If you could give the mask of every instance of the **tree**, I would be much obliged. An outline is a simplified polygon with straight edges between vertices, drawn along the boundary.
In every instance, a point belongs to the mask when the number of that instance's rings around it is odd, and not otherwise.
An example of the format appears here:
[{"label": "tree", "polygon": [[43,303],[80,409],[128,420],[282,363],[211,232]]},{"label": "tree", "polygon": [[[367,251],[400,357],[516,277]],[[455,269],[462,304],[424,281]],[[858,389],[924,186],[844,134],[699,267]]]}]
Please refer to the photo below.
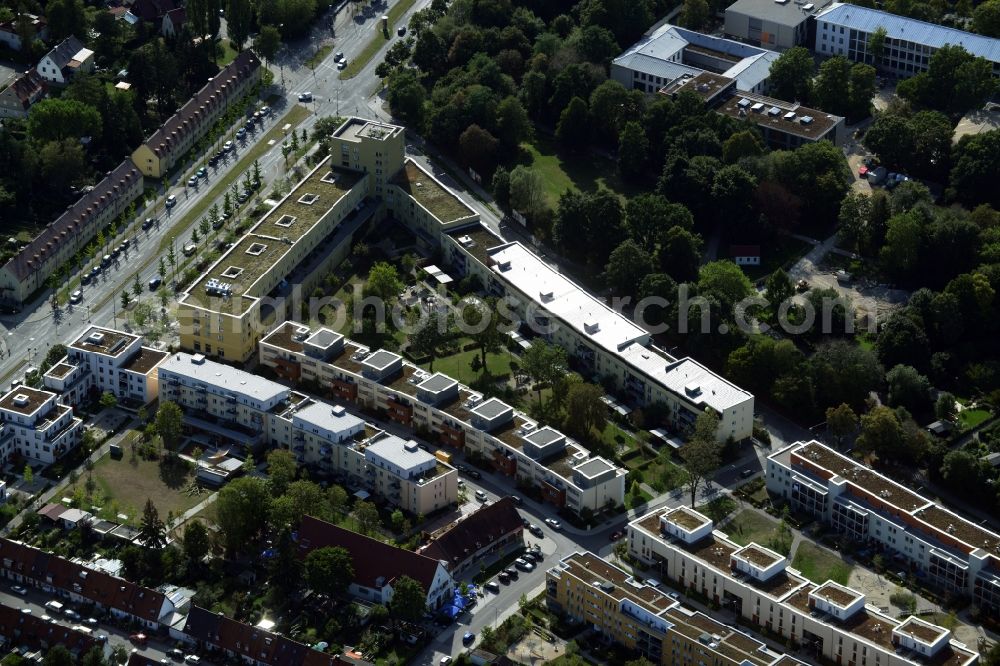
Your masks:
[{"label": "tree", "polygon": [[897,93],[903,98],[927,108],[941,110],[951,114],[960,114],[982,105],[997,88],[991,74],[992,64],[984,58],[973,56],[960,45],[949,44],[940,48],[931,56],[927,70],[901,82],[897,87]]},{"label": "tree", "polygon": [[509,183],[509,190],[510,206],[530,217],[534,217],[540,214],[545,208],[545,188],[543,179],[537,171],[523,165],[519,165],[510,172]]},{"label": "tree", "polygon": [[684,0],[684,7],[682,15],[682,22],[685,27],[694,30],[698,30],[702,28],[708,20],[710,13],[709,3],[704,0]]},{"label": "tree", "polygon": [[484,304],[471,304],[465,308],[462,315],[465,323],[472,328],[470,335],[479,347],[480,353],[480,365],[485,373],[487,366],[487,353],[498,353],[502,350],[506,337],[501,328],[500,314],[497,310],[495,297],[489,297]]},{"label": "tree", "polygon": [[656,194],[642,193],[628,200],[625,207],[625,226],[629,237],[634,241],[647,253],[655,252],[658,239],[669,229],[675,226],[690,230],[694,224],[691,214],[685,207],[679,204],[670,203],[665,197]]},{"label": "tree", "polygon": [[884,54],[887,32],[883,26],[879,26],[873,31],[869,37],[867,47],[868,53],[872,55],[873,63],[877,70],[882,61]]},{"label": "tree", "polygon": [[376,262],[370,270],[364,291],[366,296],[374,296],[381,299],[387,305],[395,300],[403,287],[403,283],[399,280],[397,269],[387,262]]},{"label": "tree", "polygon": [[777,315],[782,304],[794,296],[794,287],[791,280],[782,268],[779,268],[768,277],[765,283],[765,292],[767,300],[769,301],[772,314]]},{"label": "tree", "polygon": [[706,410],[696,417],[693,433],[689,441],[681,450],[681,456],[685,462],[685,467],[688,473],[685,486],[690,495],[692,508],[697,498],[697,493],[702,484],[710,480],[712,475],[721,463],[722,446],[717,439],[717,434],[719,426],[719,417],[714,411]]},{"label": "tree", "polygon": [[57,43],[72,35],[87,35],[87,15],[82,0],[50,0],[46,6],[46,18],[49,28],[49,35],[53,43]]},{"label": "tree", "polygon": [[772,64],[770,70],[770,82],[771,90],[776,98],[804,103],[809,101],[810,97],[814,65],[812,57],[807,48],[796,46],[784,52]]},{"label": "tree", "polygon": [[253,9],[250,0],[226,0],[225,15],[229,40],[237,51],[241,51],[251,32],[253,25]]},{"label": "tree", "polygon": [[662,239],[659,257],[659,263],[662,270],[678,282],[688,282],[697,279],[702,255],[703,243],[702,237],[680,226],[675,226],[670,228]]},{"label": "tree", "polygon": [[[618,163],[619,171],[624,178],[636,180],[643,178],[647,173],[646,167],[650,146],[646,131],[640,123],[633,121],[628,121],[621,132],[619,142]],[[693,0],[703,2],[705,0]]]},{"label": "tree", "polygon": [[505,211],[510,209],[510,173],[504,166],[499,166],[495,171],[491,183],[491,188],[494,199],[499,207]]},{"label": "tree", "polygon": [[962,136],[953,152],[953,165],[950,176],[950,183],[960,201],[969,206],[974,206],[981,203],[987,203],[996,208],[1000,208],[1000,189],[995,186],[1000,180],[1000,129],[973,135]]},{"label": "tree", "polygon": [[26,485],[30,486],[33,482],[33,471],[30,464],[26,464],[23,471],[22,475],[23,481]]},{"label": "tree", "polygon": [[139,530],[138,539],[141,544],[146,548],[152,550],[159,550],[166,546],[166,527],[163,522],[159,517],[158,512],[151,499],[147,498],[144,508]]},{"label": "tree", "polygon": [[605,279],[617,295],[634,295],[642,279],[653,270],[653,260],[641,247],[629,238],[620,244],[612,251],[605,269]]},{"label": "tree", "polygon": [[297,474],[297,461],[291,451],[284,449],[274,449],[266,455],[269,487],[272,497],[279,497],[284,495],[290,483],[294,481]]},{"label": "tree", "polygon": [[158,274],[161,279],[166,279],[167,271],[164,259],[162,256],[159,260],[158,270]]},{"label": "tree", "polygon": [[139,279],[138,273],[136,273],[134,277],[134,281],[132,287],[133,294],[135,298],[139,298],[143,292],[143,288],[141,283]]},{"label": "tree", "polygon": [[826,410],[826,419],[827,429],[829,433],[834,439],[837,446],[843,446],[849,438],[856,433],[859,425],[858,417],[848,404],[844,403],[836,407],[831,407]]},{"label": "tree", "polygon": [[201,562],[208,553],[210,544],[208,531],[203,522],[196,520],[191,520],[186,524],[183,535],[183,550],[185,555],[191,563]]},{"label": "tree", "polygon": [[979,459],[972,452],[962,449],[952,451],[943,457],[941,468],[941,474],[951,487],[968,491],[975,488],[981,483],[982,475],[982,469]]},{"label": "tree", "polygon": [[264,59],[265,63],[269,63],[273,60],[281,46],[281,34],[275,25],[263,25],[258,34],[255,43],[255,49],[260,57]]},{"label": "tree", "polygon": [[588,383],[576,383],[570,386],[566,398],[566,417],[564,426],[570,433],[584,441],[593,441],[595,432],[602,432],[607,422],[607,406],[603,401],[604,392],[599,386]]},{"label": "tree", "polygon": [[183,413],[176,403],[164,400],[160,404],[155,419],[155,425],[156,431],[163,440],[164,446],[172,451],[180,443],[183,432]]},{"label": "tree", "polygon": [[317,484],[307,479],[290,482],[284,494],[274,499],[271,504],[269,515],[269,522],[274,529],[280,530],[285,528],[294,529],[299,525],[305,515],[312,515],[324,519],[328,517],[328,503],[322,488]]},{"label": "tree", "polygon": [[393,583],[392,598],[389,606],[392,615],[400,619],[411,622],[418,621],[426,611],[426,592],[421,584],[407,575],[403,575]]},{"label": "tree", "polygon": [[43,666],[74,666],[74,660],[71,654],[66,647],[57,643],[50,646],[46,652],[43,662]]},{"label": "tree", "polygon": [[500,142],[493,135],[476,124],[472,124],[459,136],[459,150],[463,163],[472,168],[480,174],[484,175],[492,171],[496,163]]},{"label": "tree", "polygon": [[[413,71],[409,69],[398,69],[388,78],[388,101],[391,109],[406,125],[419,129],[424,126],[424,107],[426,92]],[[450,139],[454,142],[454,136]]]},{"label": "tree", "polygon": [[899,364],[893,367],[886,375],[888,387],[888,401],[891,406],[896,407],[901,406],[914,413],[921,413],[927,411],[930,406],[930,381],[911,366]]},{"label": "tree", "polygon": [[938,419],[943,420],[950,420],[955,417],[956,405],[956,399],[951,393],[945,392],[941,392],[938,397],[935,403],[935,414]]},{"label": "tree", "polygon": [[527,112],[519,99],[514,96],[508,96],[499,103],[496,109],[497,137],[500,143],[501,150],[505,152],[517,149],[522,142],[530,140],[533,134],[533,126]]},{"label": "tree", "polygon": [[887,112],[882,112],[875,120],[865,135],[865,145],[878,154],[883,163],[891,167],[905,165],[912,156],[915,146],[915,139],[912,126],[906,118]]},{"label": "tree", "polygon": [[330,486],[327,492],[327,501],[332,515],[338,519],[340,515],[344,513],[344,510],[347,505],[348,497],[346,490],[342,486],[334,484]]},{"label": "tree", "polygon": [[747,129],[733,134],[726,139],[723,143],[722,156],[723,161],[728,164],[733,164],[744,158],[751,157],[755,157],[764,154],[765,150],[765,146],[759,134],[755,131]]},{"label": "tree", "polygon": [[586,145],[589,139],[589,114],[586,100],[574,96],[562,111],[560,115],[556,130],[556,136],[560,144],[566,149],[575,150]]},{"label": "tree", "polygon": [[228,551],[233,554],[256,542],[267,521],[269,493],[264,481],[256,477],[247,476],[235,479],[223,487],[217,495],[216,503],[217,523]]},{"label": "tree", "polygon": [[842,340],[819,345],[808,363],[808,376],[815,390],[815,405],[823,409],[846,402],[854,409],[862,408],[870,392],[881,385],[883,378],[883,368],[874,352]]},{"label": "tree", "polygon": [[363,534],[368,535],[373,533],[380,523],[378,511],[373,503],[365,501],[358,501],[355,505],[352,514],[357,522],[358,530]]},{"label": "tree", "polygon": [[620,50],[612,32],[598,25],[588,25],[576,33],[575,45],[577,50],[584,59],[590,62],[599,63],[606,66],[610,61]]},{"label": "tree", "polygon": [[850,70],[846,115],[853,119],[862,119],[868,117],[871,112],[871,106],[876,90],[876,79],[877,73],[874,67],[862,63],[855,63]]},{"label": "tree", "polygon": [[402,532],[404,525],[405,521],[405,517],[402,511],[397,508],[391,515],[391,521],[393,530],[398,533]]},{"label": "tree", "polygon": [[699,293],[715,295],[724,309],[724,316],[731,316],[736,303],[749,296],[753,293],[753,286],[749,279],[739,266],[730,261],[722,260],[708,263],[701,267],[698,281]]},{"label": "tree", "polygon": [[859,449],[866,452],[877,454],[880,458],[888,460],[894,458],[905,459],[905,439],[902,426],[895,411],[885,406],[879,406],[861,417],[861,423],[860,434],[856,442]]},{"label": "tree", "polygon": [[844,56],[834,56],[821,64],[812,89],[812,96],[817,107],[832,113],[846,115],[849,105],[850,69],[851,65]]},{"label": "tree", "polygon": [[112,392],[108,391],[104,391],[101,395],[99,402],[102,408],[112,408],[117,406],[118,402],[117,398]]},{"label": "tree", "polygon": [[409,346],[413,353],[429,357],[429,369],[432,373],[438,347],[446,341],[451,328],[450,315],[447,311],[443,311],[433,307],[428,314],[427,318],[422,326],[409,336]]},{"label": "tree", "polygon": [[538,337],[524,353],[521,360],[522,368],[526,374],[534,380],[540,407],[542,404],[541,393],[544,383],[553,383],[566,372],[568,366],[566,350],[560,346],[550,344]]},{"label": "tree", "polygon": [[354,580],[355,570],[351,553],[343,547],[322,547],[312,551],[306,556],[304,566],[305,579],[312,590],[331,597],[342,595]]}]

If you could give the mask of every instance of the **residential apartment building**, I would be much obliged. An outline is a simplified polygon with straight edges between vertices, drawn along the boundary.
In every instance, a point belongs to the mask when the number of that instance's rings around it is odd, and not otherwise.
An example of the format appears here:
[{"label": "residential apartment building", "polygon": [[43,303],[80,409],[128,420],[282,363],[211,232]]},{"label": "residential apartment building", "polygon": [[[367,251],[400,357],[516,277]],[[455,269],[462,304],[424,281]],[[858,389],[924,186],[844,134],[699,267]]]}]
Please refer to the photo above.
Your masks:
[{"label": "residential apartment building", "polygon": [[245,96],[259,83],[261,75],[260,61],[251,50],[245,50],[206,83],[199,91],[132,153],[132,160],[146,177],[163,178],[171,169],[212,127],[227,110],[235,105],[242,109]]},{"label": "residential apartment building", "polygon": [[351,554],[354,572],[354,578],[349,587],[349,592],[354,596],[371,602],[388,606],[392,600],[394,584],[402,577],[406,576],[420,583],[426,595],[426,604],[429,609],[436,610],[452,599],[454,591],[454,580],[442,562],[426,556],[388,544],[380,540],[371,538],[310,516],[305,516],[297,533],[297,545],[300,556],[304,558],[314,549],[329,547],[342,547]]},{"label": "residential apartment building", "polygon": [[366,119],[351,117],[335,130],[331,139],[331,166],[336,165],[343,169],[364,174],[364,190],[372,197],[381,198],[386,196],[388,179],[402,168],[405,154],[405,131],[403,127]]},{"label": "residential apartment building", "polygon": [[74,416],[72,408],[59,402],[57,394],[33,388],[20,384],[0,398],[0,460],[4,463],[10,462],[12,455],[17,454],[32,461],[49,465],[79,445],[82,429],[82,420]]},{"label": "residential apartment building", "polygon": [[764,48],[781,51],[797,46],[810,47],[812,43],[810,18],[833,3],[833,0],[738,0],[725,9],[725,35],[740,41],[759,45]]},{"label": "residential apartment building", "polygon": [[971,598],[973,604],[989,614],[1000,614],[1000,536],[960,516],[894,481],[816,441],[794,443],[768,457],[766,481],[768,490],[775,498],[788,502],[792,509],[810,514],[855,542],[869,545],[891,557],[900,569],[949,594]]},{"label": "residential apartment building", "polygon": [[815,53],[823,57],[842,55],[853,61],[875,65],[874,56],[869,47],[871,35],[881,28],[885,29],[886,37],[879,69],[901,77],[908,77],[927,70],[931,56],[940,48],[946,45],[960,46],[974,56],[983,57],[991,63],[994,77],[1000,77],[1000,40],[856,5],[837,2],[816,15]]},{"label": "residential apartment building", "polygon": [[48,89],[44,81],[35,70],[27,70],[24,74],[16,78],[0,91],[0,118],[7,117],[24,119],[28,117],[29,108],[46,96]]},{"label": "residential apartment building", "polygon": [[703,613],[686,608],[663,591],[640,582],[621,569],[590,552],[576,552],[564,558],[546,572],[546,604],[554,611],[586,625],[604,638],[639,653],[654,664],[669,666],[712,664],[716,666],[793,666],[804,663],[769,648],[766,644],[735,628],[722,623]]},{"label": "residential apartment building", "polygon": [[83,43],[77,38],[71,35],[43,56],[36,68],[39,75],[47,82],[56,85],[66,85],[78,74],[85,74],[93,71],[95,64],[95,55],[93,51],[84,47]]},{"label": "residential apartment building", "polygon": [[719,441],[745,439],[752,435],[754,397],[689,357],[675,358],[652,345],[649,333],[558,272],[519,242],[505,243],[482,226],[452,230],[442,238],[445,256],[461,274],[477,274],[488,292],[506,297],[521,326],[566,349],[585,377],[614,377],[618,392],[632,403],[642,406],[661,402],[668,408],[664,425],[681,432],[688,430],[704,409],[713,409],[720,416]]},{"label": "residential apartment building", "polygon": [[495,558],[499,559],[504,555],[524,547],[524,529],[522,519],[512,496],[505,496],[468,514],[430,534],[428,542],[417,548],[416,552],[444,563],[453,578],[458,579],[462,576],[479,573],[481,564],[488,564]]},{"label": "residential apartment building", "polygon": [[175,611],[184,610],[176,607],[170,597],[156,590],[144,587],[82,564],[6,538],[0,538],[0,573],[10,581],[32,588],[79,605],[89,606],[98,611],[111,613],[117,619],[134,622],[146,629],[156,629],[172,621]]},{"label": "residential apartment building", "polygon": [[912,616],[900,621],[882,613],[876,606],[867,603],[864,593],[830,581],[812,583],[789,565],[786,557],[758,544],[738,545],[714,527],[713,521],[691,508],[681,507],[655,511],[628,523],[629,553],[677,588],[697,593],[739,616],[744,621],[777,636],[793,649],[801,649],[811,660],[859,666],[895,666],[926,665],[972,666],[978,659],[977,653],[952,637],[950,630]]},{"label": "residential apartment building", "polygon": [[175,353],[158,366],[161,397],[181,405],[187,425],[212,436],[218,445],[235,445],[257,453],[268,446],[292,450],[300,463],[319,473],[343,477],[351,486],[380,497],[415,515],[432,513],[457,502],[457,471],[445,462],[422,450],[416,444],[388,434],[350,414],[342,407],[313,400],[282,385],[247,372],[205,359],[203,355]]},{"label": "residential apartment building", "polygon": [[52,273],[90,243],[99,230],[121,215],[143,193],[143,176],[131,161],[127,159],[97,183],[34,239],[26,245],[0,269],[0,302],[21,306],[43,286]]},{"label": "residential apartment building", "polygon": [[143,345],[142,337],[121,331],[95,326],[89,326],[67,346],[67,355],[48,370],[43,377],[45,387],[58,393],[63,403],[77,407],[87,400],[95,398],[106,391],[115,395],[122,404],[139,406],[148,404],[158,397],[158,378],[157,367],[169,354]]},{"label": "residential apartment building", "polygon": [[401,167],[390,180],[385,197],[385,205],[391,216],[405,223],[414,232],[422,246],[436,248],[440,245],[441,231],[479,222],[479,215],[467,205],[452,191],[408,157]]},{"label": "residential apartment building", "polygon": [[602,458],[591,456],[590,452],[552,428],[540,428],[537,423],[496,398],[489,399],[441,373],[428,373],[387,350],[372,351],[327,329],[314,330],[289,321],[274,330],[260,342],[260,362],[288,380],[312,383],[345,402],[373,410],[442,444],[478,454],[490,460],[499,472],[538,490],[545,500],[578,513],[584,509],[596,511],[610,504],[618,506],[624,500],[625,470]]},{"label": "residential apartment building", "polygon": [[300,306],[320,278],[348,256],[355,238],[363,236],[367,226],[379,212],[378,203],[366,204],[367,188],[365,174],[336,167],[332,155],[321,163],[195,281],[180,299],[177,316],[180,327],[180,343],[184,349],[235,362],[244,362],[255,354],[260,336],[277,322],[301,313]]},{"label": "residential apartment building", "polygon": [[637,89],[651,94],[659,91],[664,85],[685,75],[694,76],[703,72],[719,74],[736,80],[736,88],[741,91],[763,93],[767,91],[771,65],[779,55],[769,50],[734,41],[696,32],[668,24],[664,24],[641,39],[612,61],[610,76],[628,89]]},{"label": "residential apartment building", "polygon": [[234,660],[238,663],[250,666],[333,666],[336,662],[335,657],[259,626],[252,626],[198,606],[192,606],[184,624],[182,639],[195,645],[198,650],[207,652],[206,658],[214,662],[218,660]]}]

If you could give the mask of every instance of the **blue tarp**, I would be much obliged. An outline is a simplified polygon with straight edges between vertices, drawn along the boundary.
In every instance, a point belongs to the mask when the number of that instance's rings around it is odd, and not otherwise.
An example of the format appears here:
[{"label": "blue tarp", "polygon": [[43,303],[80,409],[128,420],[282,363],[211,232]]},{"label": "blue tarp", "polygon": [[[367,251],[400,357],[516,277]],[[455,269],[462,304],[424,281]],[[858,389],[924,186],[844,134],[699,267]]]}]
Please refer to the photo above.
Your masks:
[{"label": "blue tarp", "polygon": [[453,598],[450,604],[442,608],[441,614],[453,620],[470,605],[469,599],[477,594],[478,588],[472,584],[467,587],[467,593],[464,597],[459,590],[455,590]]}]

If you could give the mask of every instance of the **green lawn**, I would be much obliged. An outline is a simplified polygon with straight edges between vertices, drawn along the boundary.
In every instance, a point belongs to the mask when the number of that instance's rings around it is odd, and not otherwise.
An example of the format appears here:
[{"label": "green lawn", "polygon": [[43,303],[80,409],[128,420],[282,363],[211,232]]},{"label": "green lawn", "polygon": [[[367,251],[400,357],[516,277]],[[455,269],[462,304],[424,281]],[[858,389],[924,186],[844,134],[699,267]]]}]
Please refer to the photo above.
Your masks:
[{"label": "green lawn", "polygon": [[537,135],[532,143],[522,143],[521,148],[532,156],[530,166],[542,175],[545,185],[548,202],[551,207],[555,208],[562,193],[568,189],[587,192],[592,192],[603,186],[623,196],[634,195],[634,188],[626,184],[619,178],[616,164],[612,160],[591,154],[583,155],[561,155],[553,139],[543,135]]},{"label": "green lawn", "polygon": [[829,579],[841,584],[846,585],[853,567],[829,551],[824,550],[809,542],[803,541],[798,546],[792,563],[793,567],[797,569],[807,578],[815,583],[821,584]]},{"label": "green lawn", "polygon": [[648,503],[653,498],[650,494],[644,491],[641,491],[640,496],[636,496],[630,493],[626,494],[624,501],[626,508],[631,509]]},{"label": "green lawn", "polygon": [[[482,372],[473,372],[471,362],[474,357],[479,355],[479,349],[462,352],[443,358],[436,359],[434,363],[434,371],[443,373],[466,384],[479,377]],[[510,362],[512,357],[507,352],[496,354],[487,353],[487,364],[490,374],[496,376],[508,375],[510,371]],[[422,363],[421,367],[429,369],[430,363]]]},{"label": "green lawn", "polygon": [[978,409],[966,409],[959,413],[959,422],[962,430],[969,430],[979,425],[992,416],[989,410],[976,408]]},{"label": "green lawn", "polygon": [[194,473],[185,466],[165,466],[159,461],[150,461],[139,458],[132,463],[130,453],[126,450],[122,460],[116,460],[107,455],[95,464],[91,473],[82,474],[77,483],[65,493],[71,497],[78,492],[85,495],[87,479],[91,474],[96,485],[93,495],[86,499],[87,506],[101,506],[101,517],[113,518],[121,512],[137,520],[147,499],[152,499],[162,520],[166,521],[168,512],[179,514],[207,499],[210,493],[206,492],[194,493],[192,489]]},{"label": "green lawn", "polygon": [[735,515],[725,529],[731,540],[740,545],[746,545],[751,542],[765,544],[777,535],[778,529],[778,522],[754,510],[744,509]]},{"label": "green lawn", "polygon": [[415,0],[399,0],[388,10],[388,30],[386,34],[381,31],[381,17],[376,23],[374,29],[375,33],[363,50],[354,60],[349,62],[346,68],[340,73],[339,78],[345,80],[352,78],[358,74],[379,51],[389,41],[395,36],[395,24],[400,18],[405,13],[415,4]]},{"label": "green lawn", "polygon": [[601,434],[602,439],[611,447],[615,450],[625,454],[636,449],[639,444],[632,434],[624,430],[615,423],[609,420]]},{"label": "green lawn", "polygon": [[228,39],[222,39],[217,46],[219,55],[218,60],[218,66],[223,67],[231,63],[235,59],[239,52],[233,47]]}]

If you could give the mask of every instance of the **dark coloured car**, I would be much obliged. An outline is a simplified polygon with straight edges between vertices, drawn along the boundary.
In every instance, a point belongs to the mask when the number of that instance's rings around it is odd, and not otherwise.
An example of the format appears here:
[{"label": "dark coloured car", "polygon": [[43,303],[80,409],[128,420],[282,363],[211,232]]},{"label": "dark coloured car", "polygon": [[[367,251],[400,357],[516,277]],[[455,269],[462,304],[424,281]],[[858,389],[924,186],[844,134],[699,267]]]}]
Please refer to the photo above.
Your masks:
[{"label": "dark coloured car", "polygon": [[156,222],[154,218],[147,218],[142,224],[142,230],[148,230],[154,226]]},{"label": "dark coloured car", "polygon": [[473,479],[477,480],[482,478],[482,474],[477,470],[471,469],[468,472],[468,476]]}]

